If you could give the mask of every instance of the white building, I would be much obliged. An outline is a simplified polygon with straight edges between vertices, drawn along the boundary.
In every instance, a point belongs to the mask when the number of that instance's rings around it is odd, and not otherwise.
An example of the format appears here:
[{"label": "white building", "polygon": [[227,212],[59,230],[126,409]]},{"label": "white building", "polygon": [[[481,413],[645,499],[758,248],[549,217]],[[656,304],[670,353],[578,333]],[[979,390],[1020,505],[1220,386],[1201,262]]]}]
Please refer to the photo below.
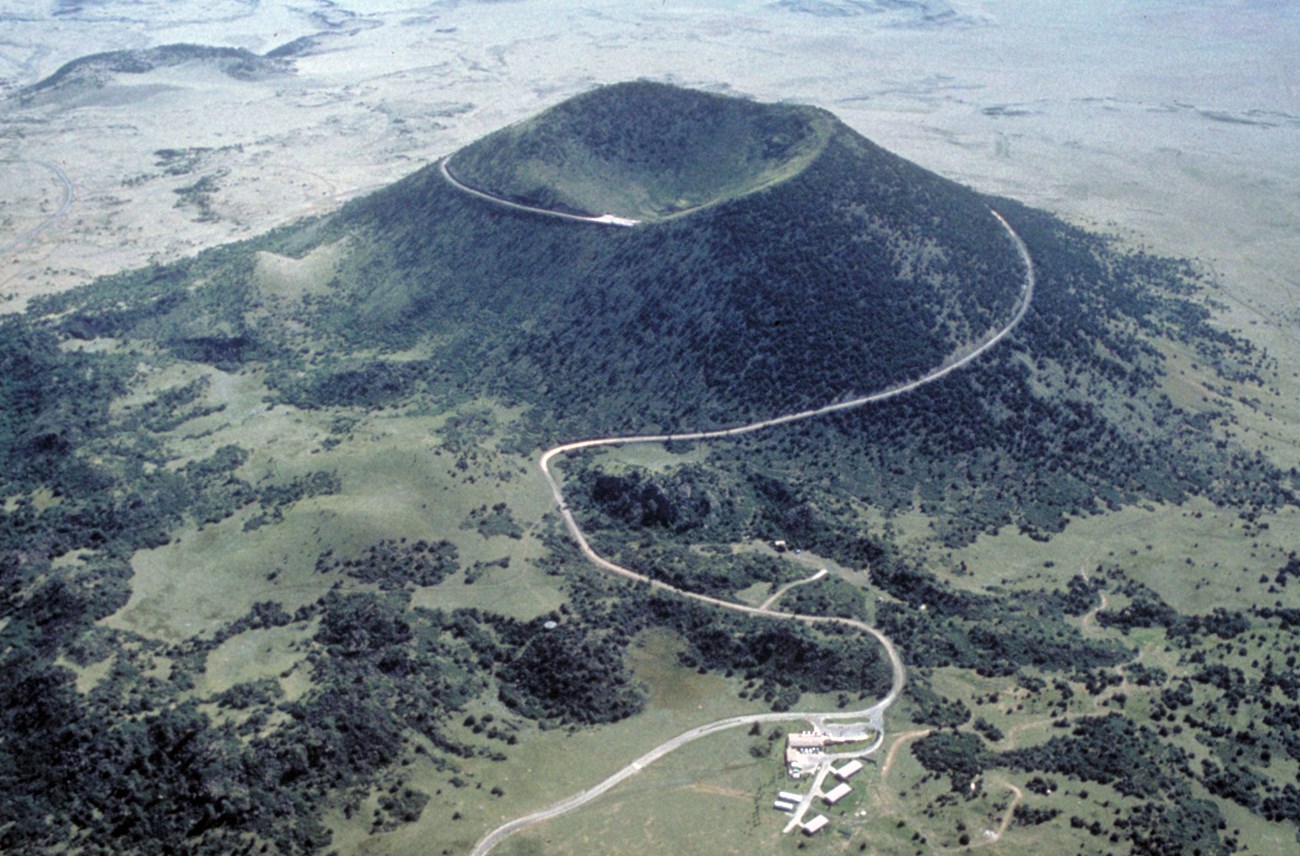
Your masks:
[{"label": "white building", "polygon": [[828,818],[824,815],[818,815],[810,821],[803,824],[803,834],[810,836],[815,834],[829,823]]},{"label": "white building", "polygon": [[841,781],[846,781],[854,775],[862,770],[864,766],[860,760],[853,759],[838,769],[833,771],[835,776]]},{"label": "white building", "polygon": [[850,793],[852,789],[847,783],[841,783],[830,791],[823,795],[824,802],[828,805],[834,805]]}]

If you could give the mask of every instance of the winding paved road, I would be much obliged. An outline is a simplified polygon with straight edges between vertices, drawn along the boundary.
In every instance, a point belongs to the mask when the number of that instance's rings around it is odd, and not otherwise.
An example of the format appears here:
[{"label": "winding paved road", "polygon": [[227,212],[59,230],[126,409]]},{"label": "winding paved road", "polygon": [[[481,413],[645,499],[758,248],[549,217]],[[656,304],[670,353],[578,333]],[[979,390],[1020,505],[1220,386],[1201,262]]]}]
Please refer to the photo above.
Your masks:
[{"label": "winding paved road", "polygon": [[[566,503],[561,486],[549,467],[553,460],[572,452],[604,446],[675,441],[695,441],[732,437],[894,398],[939,380],[967,365],[1007,337],[1026,315],[1033,297],[1035,273],[1027,247],[1002,216],[990,208],[991,214],[1006,231],[1021,258],[1026,270],[1017,308],[1010,320],[973,349],[917,379],[866,396],[735,427],[706,431],[587,439],[559,445],[544,452],[538,463],[568,530],[585,558],[598,568],[675,595],[750,615],[797,621],[813,626],[835,624],[851,627],[873,636],[883,647],[891,663],[892,679],[890,691],[884,698],[864,710],[817,713],[793,712],[741,715],[698,726],[658,746],[594,786],[546,808],[508,822],[487,834],[474,848],[471,856],[485,856],[503,839],[528,826],[559,816],[595,799],[665,755],[697,739],[732,728],[758,723],[811,720],[863,719],[880,735],[872,747],[842,757],[861,756],[877,750],[884,740],[884,712],[897,700],[906,681],[905,667],[892,642],[876,628],[854,619],[784,612],[737,603],[699,593],[682,590],[609,561],[595,552]],[[515,209],[590,223],[607,221],[522,206],[464,186],[448,173],[445,159],[439,164],[446,181],[470,194]]]}]

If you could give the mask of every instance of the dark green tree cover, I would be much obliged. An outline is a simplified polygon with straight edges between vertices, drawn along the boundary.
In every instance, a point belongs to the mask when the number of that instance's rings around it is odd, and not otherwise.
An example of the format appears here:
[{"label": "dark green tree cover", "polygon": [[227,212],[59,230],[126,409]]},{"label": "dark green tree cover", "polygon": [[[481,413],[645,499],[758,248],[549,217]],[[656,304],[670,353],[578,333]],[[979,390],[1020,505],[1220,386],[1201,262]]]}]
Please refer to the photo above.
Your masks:
[{"label": "dark green tree cover", "polygon": [[523,642],[518,652],[498,673],[501,683],[500,697],[510,707],[530,718],[556,720],[560,724],[578,723],[585,724],[617,721],[640,711],[644,705],[644,693],[632,683],[623,663],[623,648],[598,635],[576,632],[565,623],[552,630],[534,627],[535,635]]},{"label": "dark green tree cover", "polygon": [[728,614],[677,599],[655,596],[648,602],[649,612],[658,624],[671,626],[691,643],[683,662],[718,671],[733,671],[760,685],[758,693],[770,702],[769,693],[782,694],[789,705],[797,701],[800,692],[853,692],[865,695],[882,694],[889,688],[890,672],[885,657],[873,640],[853,631],[819,632],[793,622],[775,622]]},{"label": "dark green tree cover", "polygon": [[1279,568],[1274,578],[1274,583],[1281,588],[1286,588],[1288,584],[1289,579],[1293,578],[1300,577],[1300,560],[1293,551],[1288,557],[1287,563]]},{"label": "dark green tree cover", "polygon": [[1013,814],[1013,824],[1017,826],[1036,826],[1050,821],[1061,814],[1061,809],[1036,806],[1022,803],[1015,807]]},{"label": "dark green tree cover", "polygon": [[[502,536],[517,540],[523,537],[524,531],[514,517],[508,505],[499,501],[489,508],[486,504],[472,511],[466,521],[462,524],[462,528],[472,528],[485,538]],[[508,558],[504,566],[508,565]]]},{"label": "dark green tree cover", "polygon": [[951,731],[941,731],[912,743],[911,752],[926,770],[949,776],[952,790],[959,793],[969,793],[971,785],[983,772],[989,764],[990,759],[982,740],[974,734]]},{"label": "dark green tree cover", "polygon": [[[907,661],[919,666],[959,666],[986,675],[1010,675],[1027,666],[1049,671],[1072,671],[1081,667],[1112,666],[1132,658],[1132,652],[1109,640],[1090,640],[1066,621],[1060,605],[1051,596],[1010,598],[961,592],[928,579],[923,588],[936,598],[908,604],[882,603],[876,610],[876,624],[894,640]],[[905,571],[904,577],[928,577],[921,571]],[[884,575],[877,571],[872,578],[879,583]],[[885,582],[881,587],[899,597]]]},{"label": "dark green tree cover", "polygon": [[547,397],[547,415],[569,423],[564,430],[602,428],[704,425],[809,406],[911,377],[939,363],[957,344],[978,337],[1008,314],[1024,277],[1013,247],[977,197],[891,156],[839,127],[824,151],[799,174],[766,190],[674,222],[630,230],[592,229],[500,209],[452,189],[433,167],[346,209],[315,233],[319,240],[349,234],[358,242],[338,278],[342,287],[318,307],[315,328],[374,345],[377,339],[398,347],[436,335],[445,343],[430,371],[455,375],[466,364],[479,368],[478,382],[510,397]]},{"label": "dark green tree cover", "polygon": [[[1231,763],[1221,767],[1209,758],[1202,760],[1202,770],[1201,781],[1210,793],[1231,800],[1256,813],[1260,813],[1261,801],[1258,791],[1259,787],[1265,784],[1265,778],[1247,767]],[[1270,817],[1275,820],[1280,818]]]},{"label": "dark green tree cover", "polygon": [[[184,353],[197,359],[267,361],[286,401],[308,407],[484,392],[530,403],[534,442],[604,431],[702,427],[813,406],[919,375],[1008,316],[1023,277],[1019,259],[981,199],[889,155],[840,128],[817,157],[786,182],[682,219],[635,229],[595,229],[505,210],[455,191],[431,167],[328,218],[176,265],[113,280],[100,296],[51,298],[44,310],[69,310],[59,323],[70,333],[143,337],[174,345],[222,331],[253,344],[233,354]],[[1184,296],[1193,275],[1187,265],[1121,249],[1009,200],[993,200],[1028,242],[1039,277],[1034,309],[1009,342],[969,369],[882,406],[782,429],[786,443],[800,451],[776,460],[826,479],[888,509],[910,505],[918,492],[952,544],[1011,521],[1040,536],[1060,528],[1069,516],[1145,497],[1176,500],[1193,492],[1253,513],[1291,500],[1293,484],[1258,456],[1246,455],[1214,431],[1213,416],[1182,413],[1156,390],[1163,359],[1147,338],[1163,336],[1192,343],[1213,369],[1234,377],[1255,378],[1266,358],[1209,325],[1204,308]],[[242,309],[264,305],[248,285],[252,249],[300,253],[347,235],[352,248],[329,295],[296,308],[303,332],[246,316]],[[304,360],[299,343],[326,339],[335,353],[427,343],[437,353],[423,362]],[[735,455],[753,456],[755,440],[734,444]],[[836,448],[836,456],[808,457],[813,448]],[[924,244],[925,276],[914,270]],[[178,290],[201,276],[206,285]]]},{"label": "dark green tree cover", "polygon": [[1111,568],[1108,575],[1118,582],[1117,591],[1129,597],[1129,602],[1121,608],[1102,610],[1097,613],[1097,622],[1103,626],[1119,628],[1125,635],[1133,628],[1163,627],[1169,638],[1187,646],[1196,637],[1213,635],[1226,640],[1235,638],[1248,630],[1250,625],[1245,614],[1216,606],[1209,615],[1183,615],[1174,610],[1152,588],[1130,579],[1118,568]]},{"label": "dark green tree cover", "polygon": [[703,525],[711,514],[715,500],[699,486],[700,472],[698,468],[679,468],[666,477],[648,478],[635,470],[623,476],[589,472],[581,488],[603,513],[636,528],[655,526],[680,534]]},{"label": "dark green tree cover", "polygon": [[[756,553],[733,555],[728,546],[740,537],[759,537],[766,500],[743,479],[690,464],[655,474],[630,468],[613,475],[578,461],[566,468],[570,473],[569,504],[600,551],[634,570],[682,589],[728,597],[757,582],[779,583],[797,579],[801,573],[782,560]],[[722,548],[698,551],[690,542],[721,542]]]},{"label": "dark green tree cover", "polygon": [[339,407],[371,408],[408,399],[421,384],[421,379],[430,373],[432,367],[426,362],[418,361],[402,362],[386,360],[369,360],[347,367],[321,366],[305,374],[277,375],[272,380],[285,402],[301,408]]},{"label": "dark green tree cover", "polygon": [[[653,627],[673,630],[687,642],[688,648],[680,656],[683,665],[746,679],[744,694],[763,699],[779,710],[796,704],[802,692],[847,692],[865,697],[887,693],[893,677],[887,659],[873,639],[849,629],[834,626],[816,629],[796,622],[777,622],[723,611],[685,599],[650,592],[646,587],[588,578],[585,573],[569,576],[572,609],[565,608],[570,621],[579,621],[589,634],[597,634],[608,644],[626,646],[637,632]],[[556,568],[585,566],[568,543],[556,543],[552,560]]]},{"label": "dark green tree cover", "polygon": [[82,488],[81,479],[93,475],[69,461],[77,447],[99,438],[107,421],[107,405],[125,390],[129,369],[124,361],[60,351],[59,337],[17,318],[0,319],[0,449],[3,453],[0,482],[7,494],[17,494],[39,485],[61,492]]},{"label": "dark green tree cover", "polygon": [[207,378],[200,377],[186,384],[165,390],[142,406],[139,415],[143,427],[155,433],[173,430],[187,421],[224,410],[225,405],[206,406],[196,401],[211,385]]},{"label": "dark green tree cover", "polygon": [[[761,456],[810,480],[830,481],[876,505],[892,509],[910,508],[919,494],[922,510],[934,517],[937,533],[950,545],[966,544],[979,534],[1012,522],[1039,538],[1061,529],[1069,518],[1144,498],[1176,501],[1196,493],[1250,516],[1295,501],[1295,479],[1226,440],[1215,424],[1224,414],[1193,414],[1178,409],[1158,388],[1164,361],[1150,340],[1161,337],[1191,344],[1205,357],[1205,370],[1256,381],[1269,359],[1244,341],[1227,336],[1209,323],[1207,310],[1184,297],[1196,277],[1183,263],[1124,251],[1098,237],[1006,200],[995,201],[1029,246],[1039,278],[1032,310],[1006,343],[964,371],[878,406],[788,427],[779,443],[755,437],[718,450],[752,462]],[[804,448],[835,448],[838,454],[819,458],[793,452]]]},{"label": "dark green tree cover", "polygon": [[[750,560],[701,556],[678,539],[781,536],[849,566],[870,566],[873,584],[903,603],[883,603],[877,610],[876,623],[898,643],[908,662],[923,666],[957,665],[987,674],[1009,675],[1026,666],[1062,671],[1114,665],[1130,659],[1133,654],[1115,643],[1085,639],[1065,618],[1082,614],[1099,602],[1094,585],[1075,578],[1066,591],[1038,593],[1012,599],[963,591],[939,581],[934,575],[899,556],[886,542],[870,537],[829,510],[838,504],[836,496],[752,472],[747,464],[731,468],[682,467],[651,477],[633,469],[616,477],[579,465],[568,500],[597,546],[604,553],[638,571],[688,589],[726,596],[765,577],[752,573]],[[804,607],[827,614],[846,614],[847,601],[813,603],[817,589],[802,587],[791,592],[789,598],[807,597]]]},{"label": "dark green tree cover", "polygon": [[437,584],[458,569],[458,552],[455,545],[445,539],[432,543],[422,539],[409,543],[404,538],[397,540],[385,540],[373,544],[358,556],[347,559],[336,558],[331,550],[319,556],[315,566],[317,571],[323,573],[341,573],[363,582],[378,584],[379,588],[386,591],[411,586],[429,586]]},{"label": "dark green tree cover", "polygon": [[931,724],[941,728],[955,728],[968,722],[971,716],[969,707],[959,699],[952,700],[935,691],[929,678],[925,673],[913,670],[904,689],[904,694],[912,710],[912,722],[919,724]]},{"label": "dark green tree cover", "polygon": [[1163,856],[1168,853],[1183,856],[1226,856],[1236,850],[1233,839],[1222,837],[1222,830],[1227,826],[1217,806],[1211,801],[1190,797],[1181,800],[1164,802],[1148,801],[1138,806],[1126,820],[1126,829],[1133,846],[1133,853],[1139,856]]},{"label": "dark green tree cover", "polygon": [[1177,795],[1185,790],[1184,778],[1190,775],[1185,754],[1180,750],[1162,742],[1152,730],[1117,713],[1099,717],[1088,717],[1078,720],[1068,737],[1054,737],[1042,745],[1000,753],[999,764],[1024,770],[1066,774],[1085,780],[1111,785],[1126,796],[1145,797],[1158,793]]},{"label": "dark green tree cover", "polygon": [[868,617],[865,603],[866,593],[860,588],[836,576],[827,576],[816,582],[795,587],[785,594],[775,607],[788,612],[819,615],[832,615],[862,620]]}]

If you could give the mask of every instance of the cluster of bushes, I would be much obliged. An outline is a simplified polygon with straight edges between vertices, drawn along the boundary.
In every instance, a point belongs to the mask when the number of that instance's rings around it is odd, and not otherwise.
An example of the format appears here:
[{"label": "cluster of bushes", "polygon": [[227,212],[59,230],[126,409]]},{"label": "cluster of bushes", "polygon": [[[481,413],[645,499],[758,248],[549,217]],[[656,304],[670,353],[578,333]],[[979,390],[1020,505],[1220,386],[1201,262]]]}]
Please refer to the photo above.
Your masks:
[{"label": "cluster of bushes", "polygon": [[499,501],[489,508],[486,504],[472,510],[461,528],[472,528],[485,538],[502,536],[518,540],[523,537],[523,530],[513,516],[507,504]]},{"label": "cluster of bushes", "polygon": [[328,550],[317,558],[315,568],[318,573],[339,572],[359,581],[376,584],[385,591],[413,586],[434,586],[458,569],[458,552],[454,544],[445,539],[434,542],[421,539],[408,543],[406,538],[382,540],[373,544],[354,558],[342,559],[335,556],[333,550]]}]

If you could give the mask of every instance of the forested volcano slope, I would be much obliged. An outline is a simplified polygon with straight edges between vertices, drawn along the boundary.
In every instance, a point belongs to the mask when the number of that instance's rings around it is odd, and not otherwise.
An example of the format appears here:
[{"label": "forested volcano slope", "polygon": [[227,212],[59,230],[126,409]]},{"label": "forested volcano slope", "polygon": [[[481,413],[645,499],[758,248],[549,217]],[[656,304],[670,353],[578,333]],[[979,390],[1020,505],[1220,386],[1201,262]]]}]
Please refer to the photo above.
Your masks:
[{"label": "forested volcano slope", "polygon": [[[1024,279],[1023,265],[1007,236],[978,195],[890,154],[819,112],[815,121],[832,125],[820,151],[786,179],[682,217],[626,229],[601,229],[503,208],[450,187],[433,166],[344,210],[329,227],[355,243],[322,320],[339,334],[406,345],[432,334],[460,339],[461,354],[484,368],[496,391],[526,396],[542,388],[561,418],[625,411],[634,390],[637,411],[660,425],[704,427],[821,404],[916,376],[937,365],[960,346],[978,339],[1010,317]],[[612,87],[584,100],[633,117],[642,112],[642,88]],[[681,93],[688,126],[695,94]],[[649,89],[658,108],[665,93]],[[690,131],[672,127],[673,140]]]},{"label": "forested volcano slope", "polygon": [[[1267,361],[1208,323],[1188,265],[1126,250],[1010,200],[988,199],[881,149],[821,110],[761,105],[639,82],[598,89],[451,156],[464,181],[474,177],[462,164],[499,165],[564,139],[575,160],[565,167],[592,193],[601,187],[595,163],[613,162],[621,145],[639,181],[677,182],[668,152],[686,162],[713,154],[712,134],[722,134],[742,151],[710,203],[691,212],[623,229],[579,223],[512,208],[472,195],[446,181],[436,163],[331,215],[166,267],[129,273],[37,307],[38,324],[79,339],[110,337],[155,343],[175,358],[231,370],[260,366],[276,401],[307,409],[432,401],[443,404],[481,395],[528,406],[526,443],[543,445],[574,436],[717,428],[823,405],[917,378],[1011,318],[1025,282],[1023,263],[989,206],[997,207],[1026,242],[1039,277],[1033,308],[1012,337],[979,365],[886,407],[792,430],[813,445],[837,448],[835,479],[887,509],[909,506],[918,490],[962,520],[959,540],[1012,519],[1035,531],[1059,528],[1068,514],[1145,497],[1172,499],[1191,493],[1246,500],[1257,510],[1286,501],[1291,484],[1213,431],[1214,411],[1179,408],[1160,390],[1168,346],[1188,347],[1230,379],[1259,380]],[[272,287],[267,261],[330,258],[297,292]],[[953,455],[966,462],[962,479],[946,476]],[[633,132],[594,131],[621,118]],[[733,181],[746,161],[754,182]]]}]

